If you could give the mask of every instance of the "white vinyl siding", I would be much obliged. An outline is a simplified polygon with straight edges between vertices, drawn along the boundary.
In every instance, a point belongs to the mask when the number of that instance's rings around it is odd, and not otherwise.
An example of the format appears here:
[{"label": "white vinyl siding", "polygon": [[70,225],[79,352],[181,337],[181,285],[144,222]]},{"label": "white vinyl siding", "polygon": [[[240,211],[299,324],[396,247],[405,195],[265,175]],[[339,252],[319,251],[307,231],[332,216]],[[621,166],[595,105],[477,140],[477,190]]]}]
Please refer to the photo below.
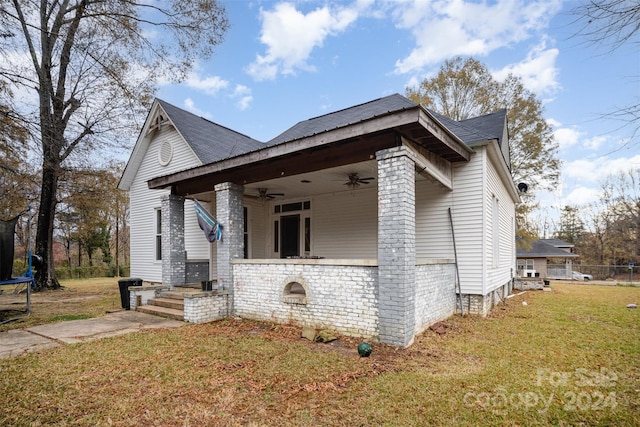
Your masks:
[{"label": "white vinyl siding", "polygon": [[[169,190],[148,190],[147,181],[158,176],[164,175],[198,165],[199,161],[174,128],[170,126],[164,126],[155,133],[134,178],[130,190],[131,270],[130,277],[139,277],[146,281],[161,282],[162,278],[162,262],[155,259],[155,249],[156,223],[154,215],[161,206],[161,198],[169,194]],[[194,232],[193,221],[196,221],[195,226],[200,234],[191,203],[185,202],[185,209],[185,246],[189,258],[209,258],[208,241],[200,235],[198,240]],[[173,147],[173,155],[170,163],[166,166],[161,166],[158,161],[158,152],[164,141],[170,142]]]},{"label": "white vinyl siding", "polygon": [[452,196],[453,202],[452,212],[455,232],[460,282],[462,293],[477,294],[483,295],[484,283],[486,272],[486,239],[485,232],[486,228],[485,189],[484,169],[487,161],[484,148],[480,147],[472,154],[469,163],[459,163],[454,165],[454,187]]},{"label": "white vinyl siding", "polygon": [[[184,230],[185,234],[185,248],[188,260],[205,259],[209,259],[211,246],[199,226],[196,213],[193,205],[193,201],[189,200],[185,200],[184,206],[185,212],[184,218],[185,222],[185,226]],[[215,216],[215,203],[210,204],[204,204],[205,208]]]},{"label": "white vinyl siding", "polygon": [[266,232],[268,211],[271,207],[271,203],[263,203],[259,200],[246,197],[244,199],[244,204],[248,209],[248,220],[249,242],[250,248],[249,253],[249,257],[253,259],[262,259],[266,258],[266,251],[269,244],[267,241],[267,237],[268,233]]},{"label": "white vinyl siding", "polygon": [[377,259],[377,187],[327,194],[314,197],[311,202],[312,242],[311,255],[337,259]]},{"label": "white vinyl siding", "polygon": [[491,234],[491,245],[492,249],[491,254],[491,262],[493,268],[498,268],[500,261],[500,203],[498,199],[494,193],[492,198],[491,225],[492,223]]},{"label": "white vinyl siding", "polygon": [[429,180],[418,180],[416,184],[416,259],[454,259],[453,240],[449,216],[449,208],[452,207],[453,192]]},{"label": "white vinyl siding", "polygon": [[[209,277],[213,279],[217,278],[217,255],[216,242],[210,243],[199,226],[197,216],[195,212],[194,203],[190,200],[185,200],[185,249],[187,253],[187,260],[201,260],[205,259],[209,261]],[[208,202],[200,201],[201,205],[215,217],[216,210],[215,199],[215,193],[211,193],[212,202]]]},{"label": "white vinyl siding", "polygon": [[[488,224],[492,224],[491,231],[488,235],[489,239],[488,243],[487,275],[485,293],[490,292],[508,282],[515,273],[515,237],[514,233],[515,215],[515,205],[500,178],[495,164],[487,157],[487,212],[490,216]],[[498,218],[493,217],[494,208],[497,212]],[[494,242],[497,237],[498,242]]]}]

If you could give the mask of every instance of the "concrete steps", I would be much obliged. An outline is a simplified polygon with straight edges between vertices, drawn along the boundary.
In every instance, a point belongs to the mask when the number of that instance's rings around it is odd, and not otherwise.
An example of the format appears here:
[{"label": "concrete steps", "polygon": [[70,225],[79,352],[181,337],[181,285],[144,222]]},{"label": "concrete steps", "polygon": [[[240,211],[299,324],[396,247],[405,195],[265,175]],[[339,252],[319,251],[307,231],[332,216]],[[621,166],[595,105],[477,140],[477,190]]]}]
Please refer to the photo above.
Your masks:
[{"label": "concrete steps", "polygon": [[145,313],[178,320],[184,320],[184,293],[197,291],[196,289],[182,288],[178,290],[161,292],[160,296],[148,300],[147,305],[137,307],[137,311]]},{"label": "concrete steps", "polygon": [[[146,305],[137,307],[137,311],[162,317],[171,319],[180,320],[184,320],[184,311],[176,309],[159,306],[153,305]],[[152,299],[148,302],[151,303]]]},{"label": "concrete steps", "polygon": [[178,310],[184,310],[184,301],[182,298],[166,297],[159,297],[151,300],[153,306],[156,306]]}]

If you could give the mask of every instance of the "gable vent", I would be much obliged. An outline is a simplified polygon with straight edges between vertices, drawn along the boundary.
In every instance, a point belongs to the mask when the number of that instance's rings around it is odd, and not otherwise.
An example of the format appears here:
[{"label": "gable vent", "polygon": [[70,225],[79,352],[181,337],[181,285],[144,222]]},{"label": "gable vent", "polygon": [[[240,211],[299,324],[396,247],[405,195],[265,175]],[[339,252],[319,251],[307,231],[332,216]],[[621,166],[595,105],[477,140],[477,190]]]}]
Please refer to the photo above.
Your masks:
[{"label": "gable vent", "polygon": [[158,155],[158,160],[160,165],[165,166],[169,164],[172,158],[173,152],[173,148],[172,144],[168,141],[164,141],[161,145]]}]

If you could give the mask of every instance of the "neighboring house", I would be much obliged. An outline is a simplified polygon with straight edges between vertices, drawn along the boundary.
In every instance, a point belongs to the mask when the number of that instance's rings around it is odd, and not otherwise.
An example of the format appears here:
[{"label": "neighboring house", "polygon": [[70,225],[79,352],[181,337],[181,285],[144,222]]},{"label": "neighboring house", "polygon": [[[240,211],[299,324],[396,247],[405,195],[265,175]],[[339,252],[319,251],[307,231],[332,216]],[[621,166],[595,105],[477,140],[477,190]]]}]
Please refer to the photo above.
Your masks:
[{"label": "neighboring house", "polygon": [[[486,315],[496,303],[510,292],[516,265],[515,232],[515,204],[520,200],[510,174],[506,111],[457,122],[429,111],[397,94],[300,122],[265,144],[158,100],[154,102],[118,187],[130,191],[131,275],[172,287],[183,283],[209,279],[215,279],[229,291],[229,314],[242,317],[333,329],[344,334],[367,337],[396,346],[406,346],[429,325],[461,310]],[[199,230],[192,199],[200,201],[222,224],[222,240],[210,244]],[[461,292],[456,293],[456,258]]]},{"label": "neighboring house", "polygon": [[[540,239],[532,242],[530,250],[517,249],[517,272],[519,277],[567,278],[571,278],[572,266],[572,260],[579,256],[572,252],[574,247],[572,244],[558,239]],[[562,265],[558,265],[557,261],[552,267],[549,263],[550,260],[562,261]]]}]

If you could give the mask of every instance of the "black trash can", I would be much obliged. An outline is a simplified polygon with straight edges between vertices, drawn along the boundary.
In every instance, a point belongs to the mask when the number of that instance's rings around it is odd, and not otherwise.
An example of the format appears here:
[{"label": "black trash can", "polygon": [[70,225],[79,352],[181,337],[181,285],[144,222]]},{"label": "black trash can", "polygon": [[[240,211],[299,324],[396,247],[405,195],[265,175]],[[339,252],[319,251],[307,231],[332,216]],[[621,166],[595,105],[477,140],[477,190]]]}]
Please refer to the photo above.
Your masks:
[{"label": "black trash can", "polygon": [[124,279],[120,279],[118,282],[121,300],[121,304],[122,308],[126,310],[130,310],[130,293],[128,289],[129,286],[142,286],[142,279],[138,278],[128,278]]}]

